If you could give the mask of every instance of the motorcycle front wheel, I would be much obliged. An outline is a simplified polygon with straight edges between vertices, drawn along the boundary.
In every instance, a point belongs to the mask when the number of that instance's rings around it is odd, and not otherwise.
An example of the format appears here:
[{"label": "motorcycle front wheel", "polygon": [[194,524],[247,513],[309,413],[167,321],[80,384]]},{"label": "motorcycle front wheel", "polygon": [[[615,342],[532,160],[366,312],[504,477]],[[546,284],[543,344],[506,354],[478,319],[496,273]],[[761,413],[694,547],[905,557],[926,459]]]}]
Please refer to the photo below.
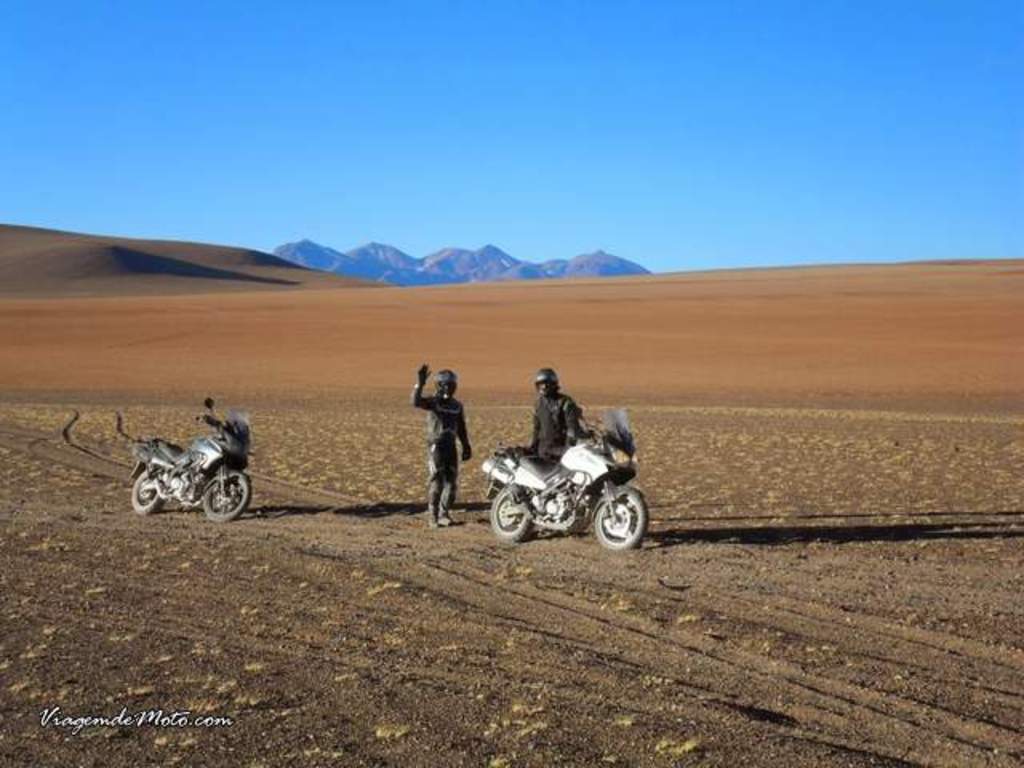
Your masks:
[{"label": "motorcycle front wheel", "polygon": [[237,471],[229,471],[223,479],[219,478],[212,481],[204,492],[202,501],[205,514],[208,519],[215,522],[229,522],[234,520],[247,510],[251,500],[252,490],[250,478],[244,473]]},{"label": "motorcycle front wheel", "polygon": [[492,530],[500,542],[507,544],[517,544],[527,540],[533,535],[533,525],[529,514],[524,505],[516,502],[510,488],[506,487],[499,491],[492,502],[490,513],[490,518]]},{"label": "motorcycle front wheel", "polygon": [[618,551],[632,549],[639,547],[646,533],[649,518],[647,504],[641,492],[637,489],[630,486],[619,486],[613,490],[611,500],[602,498],[598,503],[594,516],[594,529],[596,537],[601,545],[610,550]]},{"label": "motorcycle front wheel", "polygon": [[164,501],[159,494],[156,481],[144,471],[133,483],[131,498],[132,508],[138,514],[144,516],[159,512],[164,505]]}]

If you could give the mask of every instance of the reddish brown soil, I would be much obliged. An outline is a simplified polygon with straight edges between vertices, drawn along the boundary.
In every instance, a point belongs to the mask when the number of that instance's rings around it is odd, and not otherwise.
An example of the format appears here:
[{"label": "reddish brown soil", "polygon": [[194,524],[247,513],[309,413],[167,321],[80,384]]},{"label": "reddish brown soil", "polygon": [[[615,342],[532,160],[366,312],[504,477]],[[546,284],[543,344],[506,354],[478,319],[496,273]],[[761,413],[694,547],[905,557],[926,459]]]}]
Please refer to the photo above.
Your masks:
[{"label": "reddish brown soil", "polygon": [[[1024,759],[1024,424],[1021,410],[1022,278],[1003,263],[706,274],[599,283],[187,297],[0,301],[0,765],[713,766],[1019,765]],[[613,403],[629,406],[640,442],[640,482],[652,505],[652,530],[642,550],[618,556],[602,551],[592,537],[549,537],[512,549],[497,546],[488,529],[479,462],[497,442],[526,440],[529,373],[540,364],[556,364],[590,415]],[[222,527],[180,510],[139,519],[128,504],[126,447],[114,432],[114,410],[123,410],[130,432],[188,438],[197,400],[208,392],[252,410],[256,441],[254,514]],[[413,369],[423,359],[460,369],[478,459],[464,466],[462,525],[439,533],[423,525],[422,419],[405,401]],[[72,714],[112,714],[154,707],[229,715],[236,724],[224,730],[88,729],[77,736],[39,726],[39,711],[55,704]],[[74,409],[82,416],[61,435]]]},{"label": "reddish brown soil", "polygon": [[193,294],[206,292],[288,290],[313,287],[332,288],[374,285],[366,282],[305,269],[269,254],[249,249],[191,242],[133,239],[0,224],[0,297],[43,296],[47,297]]},{"label": "reddish brown soil", "polygon": [[973,409],[991,406],[1020,408],[1024,370],[1024,276],[1003,263],[769,270],[582,282],[562,281],[417,289],[336,290],[172,297],[0,301],[0,389],[38,395],[47,391],[119,392],[125,394],[232,392],[242,396],[319,397],[353,389],[404,391],[421,359],[459,369],[466,392],[477,398],[527,399],[531,374],[539,365],[556,365],[572,392],[634,401],[869,404]]}]

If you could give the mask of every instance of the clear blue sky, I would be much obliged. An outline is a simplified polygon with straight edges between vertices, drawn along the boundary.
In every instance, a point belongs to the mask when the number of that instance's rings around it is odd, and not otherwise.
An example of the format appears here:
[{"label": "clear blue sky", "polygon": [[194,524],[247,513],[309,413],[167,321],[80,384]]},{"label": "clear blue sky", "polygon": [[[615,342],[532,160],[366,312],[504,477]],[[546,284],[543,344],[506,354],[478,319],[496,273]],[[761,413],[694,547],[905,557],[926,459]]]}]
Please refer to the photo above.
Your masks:
[{"label": "clear blue sky", "polygon": [[809,262],[1024,256],[1024,1],[749,2],[369,2],[351,3],[5,2],[0,11],[0,222],[129,235],[205,240],[263,248],[306,237],[343,249],[371,240],[386,241],[418,256],[446,245],[475,247],[491,241],[518,257],[540,260],[602,248],[659,270]]}]

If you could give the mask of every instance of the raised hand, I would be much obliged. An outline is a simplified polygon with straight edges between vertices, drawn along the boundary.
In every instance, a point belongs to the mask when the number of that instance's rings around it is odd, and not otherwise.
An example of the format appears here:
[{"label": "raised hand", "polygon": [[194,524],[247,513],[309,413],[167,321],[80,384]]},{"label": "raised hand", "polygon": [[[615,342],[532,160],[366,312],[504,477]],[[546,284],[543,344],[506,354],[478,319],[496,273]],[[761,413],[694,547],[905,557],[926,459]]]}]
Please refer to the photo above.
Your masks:
[{"label": "raised hand", "polygon": [[417,375],[420,386],[424,386],[430,373],[429,365],[425,363],[418,369]]}]

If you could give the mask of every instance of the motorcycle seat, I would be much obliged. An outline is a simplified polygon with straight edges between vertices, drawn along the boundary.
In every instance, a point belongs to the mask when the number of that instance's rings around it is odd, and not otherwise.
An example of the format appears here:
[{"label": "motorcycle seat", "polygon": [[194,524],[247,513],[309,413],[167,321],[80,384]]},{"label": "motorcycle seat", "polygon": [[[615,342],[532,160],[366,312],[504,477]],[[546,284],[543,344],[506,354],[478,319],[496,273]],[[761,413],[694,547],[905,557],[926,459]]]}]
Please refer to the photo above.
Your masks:
[{"label": "motorcycle seat", "polygon": [[558,472],[560,468],[560,463],[535,457],[523,457],[520,464],[541,478],[545,480]]},{"label": "motorcycle seat", "polygon": [[156,442],[157,447],[169,460],[176,461],[185,452],[181,447],[163,440],[158,439]]}]

